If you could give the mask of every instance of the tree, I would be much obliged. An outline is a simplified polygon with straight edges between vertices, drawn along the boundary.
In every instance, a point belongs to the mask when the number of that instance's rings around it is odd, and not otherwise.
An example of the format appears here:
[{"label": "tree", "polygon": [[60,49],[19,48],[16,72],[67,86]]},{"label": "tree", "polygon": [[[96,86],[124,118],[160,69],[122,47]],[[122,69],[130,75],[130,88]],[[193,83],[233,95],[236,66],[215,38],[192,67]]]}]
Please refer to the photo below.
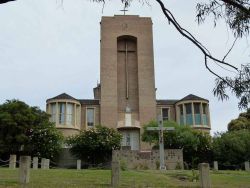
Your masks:
[{"label": "tree", "polygon": [[49,115],[42,111],[37,107],[31,107],[21,101],[17,100],[7,100],[4,104],[0,105],[0,153],[11,154],[25,154],[33,156],[52,158],[58,153],[61,147],[62,141],[62,134],[56,129],[54,124],[49,121]]},{"label": "tree", "polygon": [[72,154],[88,163],[93,164],[97,164],[102,162],[106,162],[110,160],[112,155],[112,150],[119,149],[120,147],[121,139],[122,137],[120,133],[114,129],[100,126],[96,126],[98,127],[92,129],[81,131],[80,134],[73,136],[69,137],[66,141],[67,144],[71,147],[70,150]]},{"label": "tree", "polygon": [[233,120],[231,120],[231,121],[228,125],[228,131],[236,131],[244,129],[250,130],[250,109],[249,109],[245,112],[240,114],[238,118]]},{"label": "tree", "polygon": [[[187,126],[181,126],[174,122],[168,121],[164,121],[164,127],[168,127],[171,126],[175,127],[175,131],[168,132],[164,132],[164,147],[167,149],[183,149],[183,151],[184,161],[190,164],[190,165],[194,163],[197,164],[200,162],[207,162],[211,161],[212,157],[212,144],[210,135],[206,133],[203,133],[200,131],[195,130]],[[159,138],[158,137],[158,132],[156,131],[149,131],[148,132],[147,127],[156,127],[157,125],[156,121],[151,121],[151,122],[145,125],[144,126],[144,132],[142,135],[142,141],[144,141],[149,143],[154,144],[154,148],[158,147]]]},{"label": "tree", "polygon": [[242,164],[245,161],[249,161],[250,159],[250,131],[248,130],[240,130],[238,131],[234,131],[223,133],[219,133],[214,137],[213,142],[213,147],[214,159],[218,161],[219,163],[220,164],[226,168],[229,166]]}]

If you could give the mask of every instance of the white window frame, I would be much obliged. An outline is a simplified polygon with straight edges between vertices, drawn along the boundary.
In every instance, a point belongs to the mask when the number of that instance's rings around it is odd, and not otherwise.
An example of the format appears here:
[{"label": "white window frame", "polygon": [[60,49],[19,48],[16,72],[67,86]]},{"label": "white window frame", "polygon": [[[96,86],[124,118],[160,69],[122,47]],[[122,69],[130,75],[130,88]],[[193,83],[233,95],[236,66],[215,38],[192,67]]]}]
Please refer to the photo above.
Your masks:
[{"label": "white window frame", "polygon": [[[88,106],[86,107],[85,120],[85,124],[87,129],[92,128],[96,127],[95,126],[95,114],[96,108],[94,107]],[[88,126],[88,124],[87,113],[88,109],[93,109],[94,110],[93,119],[93,127]]]}]

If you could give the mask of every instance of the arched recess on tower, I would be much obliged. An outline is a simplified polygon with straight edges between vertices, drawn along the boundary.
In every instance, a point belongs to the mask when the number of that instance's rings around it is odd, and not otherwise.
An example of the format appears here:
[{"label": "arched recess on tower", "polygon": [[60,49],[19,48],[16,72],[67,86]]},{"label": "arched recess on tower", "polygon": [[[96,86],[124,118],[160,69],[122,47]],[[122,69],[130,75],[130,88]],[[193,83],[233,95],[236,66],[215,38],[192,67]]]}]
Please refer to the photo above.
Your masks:
[{"label": "arched recess on tower", "polygon": [[118,111],[120,112],[124,112],[128,106],[130,108],[132,113],[137,120],[138,118],[135,117],[139,110],[139,106],[138,83],[138,71],[137,42],[137,38],[133,36],[129,35],[123,35],[118,37],[117,38],[117,81],[118,107]]}]

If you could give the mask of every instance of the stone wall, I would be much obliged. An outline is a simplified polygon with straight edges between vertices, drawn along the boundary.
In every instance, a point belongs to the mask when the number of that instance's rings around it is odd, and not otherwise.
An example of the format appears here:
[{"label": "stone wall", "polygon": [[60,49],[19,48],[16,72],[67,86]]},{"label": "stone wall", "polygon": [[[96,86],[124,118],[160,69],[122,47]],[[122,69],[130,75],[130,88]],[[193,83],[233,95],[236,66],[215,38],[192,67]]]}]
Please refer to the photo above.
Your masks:
[{"label": "stone wall", "polygon": [[[112,159],[115,160],[119,160],[121,164],[121,166],[124,165],[129,169],[158,169],[160,164],[159,159],[159,150],[145,151],[122,150],[121,150],[114,150],[112,154]],[[182,149],[167,149],[169,150],[165,150],[165,160],[166,168],[169,170],[179,169],[183,169],[183,154]]]}]

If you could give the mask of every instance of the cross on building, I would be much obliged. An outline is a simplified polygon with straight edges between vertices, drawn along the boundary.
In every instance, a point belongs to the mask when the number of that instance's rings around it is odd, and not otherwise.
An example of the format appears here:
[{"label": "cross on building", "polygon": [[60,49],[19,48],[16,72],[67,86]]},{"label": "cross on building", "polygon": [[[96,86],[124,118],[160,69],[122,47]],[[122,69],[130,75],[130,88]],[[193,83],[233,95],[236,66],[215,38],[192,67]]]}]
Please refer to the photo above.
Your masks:
[{"label": "cross on building", "polygon": [[126,11],[128,11],[124,5],[124,8],[121,10],[119,11],[122,11],[125,16]]},{"label": "cross on building", "polygon": [[160,170],[166,170],[166,168],[164,158],[164,147],[163,132],[166,131],[172,131],[176,129],[173,127],[163,127],[163,122],[162,117],[163,116],[159,115],[158,120],[158,127],[148,127],[147,130],[150,131],[159,131],[159,146],[160,162]]},{"label": "cross on building", "polygon": [[125,56],[124,62],[125,60],[125,74],[126,90],[126,99],[130,98],[129,97],[129,76],[128,65],[129,61],[128,63],[129,55],[127,54],[131,53],[135,53],[135,50],[131,49],[130,50],[128,46],[128,42],[126,39],[124,42],[124,49],[119,50],[117,51],[121,53],[125,53],[125,54],[124,58]]}]

